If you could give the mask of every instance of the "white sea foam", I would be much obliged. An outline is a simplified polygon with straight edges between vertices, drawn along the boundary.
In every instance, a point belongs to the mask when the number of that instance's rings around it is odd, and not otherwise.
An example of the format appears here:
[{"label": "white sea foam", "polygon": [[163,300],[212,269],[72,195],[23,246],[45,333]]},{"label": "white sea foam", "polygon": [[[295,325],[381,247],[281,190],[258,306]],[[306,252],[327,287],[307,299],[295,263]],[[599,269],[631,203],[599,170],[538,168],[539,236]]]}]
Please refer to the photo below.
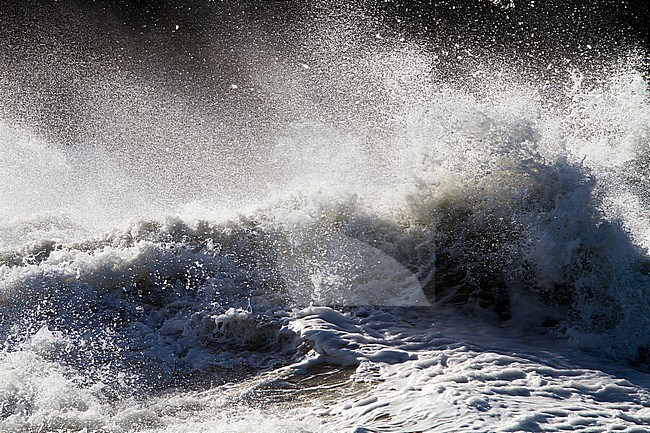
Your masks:
[{"label": "white sea foam", "polygon": [[[644,432],[650,420],[647,376],[630,367],[647,368],[650,343],[650,275],[647,180],[650,125],[647,78],[630,59],[606,67],[572,71],[553,93],[513,71],[500,77],[483,64],[474,86],[438,81],[431,51],[411,42],[359,48],[354,37],[344,49],[357,55],[331,59],[322,47],[309,51],[309,68],[300,67],[300,74],[320,72],[323,79],[291,79],[286,94],[314,86],[338,103],[339,110],[328,114],[328,103],[283,126],[273,145],[231,161],[172,167],[170,174],[190,173],[197,186],[191,194],[167,193],[180,182],[158,172],[167,155],[152,156],[151,164],[128,165],[110,142],[61,147],[32,137],[6,123],[0,128],[0,336],[0,431],[251,431],[264,426],[264,431],[535,431],[579,429]],[[318,103],[286,96],[287,112]],[[264,64],[271,78],[268,87],[284,72]],[[324,38],[331,43],[339,37],[330,28]],[[256,173],[243,170],[253,160]]]}]

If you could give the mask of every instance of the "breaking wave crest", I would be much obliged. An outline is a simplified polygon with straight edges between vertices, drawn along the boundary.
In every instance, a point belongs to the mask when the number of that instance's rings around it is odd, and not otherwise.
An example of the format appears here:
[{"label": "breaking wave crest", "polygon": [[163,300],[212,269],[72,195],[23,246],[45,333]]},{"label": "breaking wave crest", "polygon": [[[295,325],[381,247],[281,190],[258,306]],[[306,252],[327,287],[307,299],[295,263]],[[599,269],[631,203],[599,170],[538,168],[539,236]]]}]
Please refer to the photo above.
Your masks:
[{"label": "breaking wave crest", "polygon": [[[648,141],[647,92],[643,79],[633,71],[606,78],[599,88],[580,90],[574,81],[569,106],[546,108],[533,93],[495,94],[491,99],[481,99],[462,91],[438,89],[427,96],[409,128],[411,138],[391,169],[389,181],[352,180],[352,194],[321,184],[299,192],[275,196],[267,204],[222,221],[185,216],[134,220],[126,227],[79,242],[36,240],[2,251],[2,302],[4,314],[34,325],[23,316],[40,317],[41,324],[89,322],[79,328],[96,329],[110,317],[121,318],[110,326],[123,333],[144,317],[157,316],[150,330],[155,336],[167,321],[178,320],[176,332],[199,315],[236,308],[259,312],[288,305],[377,306],[457,305],[471,314],[490,314],[519,326],[540,326],[581,345],[630,360],[646,356],[648,316],[648,271],[646,209],[631,167],[642,169]],[[334,169],[342,177],[351,176],[355,167],[323,162],[323,170]],[[299,154],[303,165],[310,156]]]},{"label": "breaking wave crest", "polygon": [[[116,145],[50,145],[5,122],[0,131],[0,342],[0,427],[13,431],[39,426],[51,430],[94,428],[115,431],[156,428],[158,416],[137,403],[173,390],[200,390],[287,366],[307,369],[324,362],[348,367],[369,359],[391,364],[415,358],[407,349],[382,341],[372,326],[386,310],[407,323],[410,311],[430,309],[453,311],[470,321],[553,337],[578,348],[644,368],[650,360],[650,195],[650,94],[638,52],[607,65],[543,75],[538,81],[494,61],[474,59],[472,79],[455,81],[440,80],[432,49],[401,40],[401,45],[361,50],[328,72],[345,69],[346,76],[327,75],[316,85],[293,75],[294,88],[323,90],[322,112],[309,113],[309,103],[291,110],[304,111],[301,120],[285,122],[257,152],[221,148],[219,158],[205,158],[215,151],[194,142],[174,159],[175,148],[163,140],[141,155],[146,162],[123,163],[130,155]],[[161,411],[184,411],[169,400]],[[308,61],[317,64],[324,53],[313,51]],[[366,92],[357,98],[353,89],[363,86]],[[333,102],[339,111],[326,113]]]}]

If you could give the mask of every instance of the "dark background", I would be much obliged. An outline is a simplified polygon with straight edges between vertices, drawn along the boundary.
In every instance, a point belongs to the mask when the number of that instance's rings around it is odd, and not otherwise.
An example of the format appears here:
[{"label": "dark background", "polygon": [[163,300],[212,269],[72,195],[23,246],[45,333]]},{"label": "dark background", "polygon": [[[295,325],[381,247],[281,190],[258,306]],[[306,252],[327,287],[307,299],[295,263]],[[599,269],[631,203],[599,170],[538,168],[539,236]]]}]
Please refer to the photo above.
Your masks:
[{"label": "dark background", "polygon": [[[261,168],[271,156],[259,149],[270,149],[294,119],[326,119],[332,126],[362,134],[364,128],[390,136],[391,120],[383,90],[369,76],[376,72],[360,60],[368,51],[400,47],[401,41],[414,41],[436,58],[436,78],[461,83],[470,80],[478,59],[492,61],[549,83],[559,82],[568,69],[597,67],[635,50],[647,56],[650,38],[650,9],[647,1],[579,0],[575,1],[535,0],[494,3],[486,0],[408,1],[316,1],[246,0],[242,1],[172,0],[7,0],[0,7],[0,119],[39,135],[52,143],[73,146],[99,142],[122,164],[172,185],[179,194],[202,189],[198,182],[220,185]],[[241,171],[240,176],[220,175],[215,167]],[[198,178],[192,170],[208,171]],[[240,161],[241,167],[231,168],[234,160]]]},{"label": "dark background", "polygon": [[[447,63],[451,74],[467,67],[462,58],[470,49],[474,55],[504,59],[529,69],[542,71],[551,61],[596,62],[607,60],[631,48],[647,49],[650,44],[650,7],[647,1],[578,0],[574,1],[514,1],[514,7],[509,7],[508,0],[495,4],[489,0],[313,2],[270,0],[257,1],[139,0],[63,0],[59,1],[9,0],[0,5],[0,52],[5,68],[1,75],[8,86],[25,97],[6,103],[5,111],[23,118],[41,118],[35,124],[52,123],[50,130],[65,130],[72,135],[84,104],[74,89],[90,78],[112,68],[166,85],[170,92],[200,94],[212,105],[219,100],[225,110],[231,108],[226,101],[233,75],[249,81],[256,63],[263,61],[258,55],[265,52],[301,52],[301,42],[317,22],[332,20],[359,22],[371,39],[376,31],[414,38],[432,46]],[[30,105],[30,93],[40,93],[39,99]],[[328,49],[344,51],[345,47],[335,46]]]}]

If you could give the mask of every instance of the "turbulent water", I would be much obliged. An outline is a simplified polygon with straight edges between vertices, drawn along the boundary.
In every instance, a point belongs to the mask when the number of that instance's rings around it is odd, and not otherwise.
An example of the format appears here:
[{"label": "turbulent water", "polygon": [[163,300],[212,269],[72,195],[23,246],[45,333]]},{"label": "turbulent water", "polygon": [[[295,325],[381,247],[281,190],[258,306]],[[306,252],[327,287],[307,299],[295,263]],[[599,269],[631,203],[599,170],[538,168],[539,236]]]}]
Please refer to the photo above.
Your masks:
[{"label": "turbulent water", "polygon": [[[405,6],[320,2],[227,3],[135,2],[138,11],[106,1],[94,8],[77,2],[6,15],[15,26],[2,32],[0,159],[0,432],[229,432],[250,431],[283,432],[649,431],[650,427],[650,93],[646,47],[603,31],[571,35],[571,43],[553,42],[573,27],[558,14],[555,34],[529,9],[517,18],[518,2],[460,2],[477,20],[446,4],[449,22],[433,6],[423,12]],[[428,16],[436,17],[434,31],[425,25]]]}]

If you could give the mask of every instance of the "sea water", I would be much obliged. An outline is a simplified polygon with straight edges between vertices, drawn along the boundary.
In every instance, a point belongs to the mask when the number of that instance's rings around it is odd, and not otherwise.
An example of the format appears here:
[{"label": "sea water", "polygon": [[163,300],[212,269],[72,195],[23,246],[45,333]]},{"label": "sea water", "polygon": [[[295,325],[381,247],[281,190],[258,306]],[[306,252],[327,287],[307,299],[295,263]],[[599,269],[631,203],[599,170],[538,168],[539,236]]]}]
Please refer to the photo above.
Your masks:
[{"label": "sea water", "polygon": [[[402,34],[361,33],[358,22],[331,13],[289,50],[249,53],[256,72],[231,75],[223,91],[249,93],[227,98],[229,118],[241,117],[242,125],[219,124],[219,108],[194,105],[162,86],[111,68],[80,85],[88,101],[106,101],[87,110],[107,123],[88,120],[85,140],[68,140],[53,127],[28,121],[7,109],[0,130],[0,431],[205,432],[609,431],[646,432],[650,427],[650,277],[649,172],[650,106],[645,52],[632,50],[594,64],[553,64],[534,77],[503,57],[471,59],[471,77],[453,79],[439,59],[443,48]],[[5,89],[6,105],[16,104],[16,95]],[[340,37],[346,44],[331,50]]]}]

